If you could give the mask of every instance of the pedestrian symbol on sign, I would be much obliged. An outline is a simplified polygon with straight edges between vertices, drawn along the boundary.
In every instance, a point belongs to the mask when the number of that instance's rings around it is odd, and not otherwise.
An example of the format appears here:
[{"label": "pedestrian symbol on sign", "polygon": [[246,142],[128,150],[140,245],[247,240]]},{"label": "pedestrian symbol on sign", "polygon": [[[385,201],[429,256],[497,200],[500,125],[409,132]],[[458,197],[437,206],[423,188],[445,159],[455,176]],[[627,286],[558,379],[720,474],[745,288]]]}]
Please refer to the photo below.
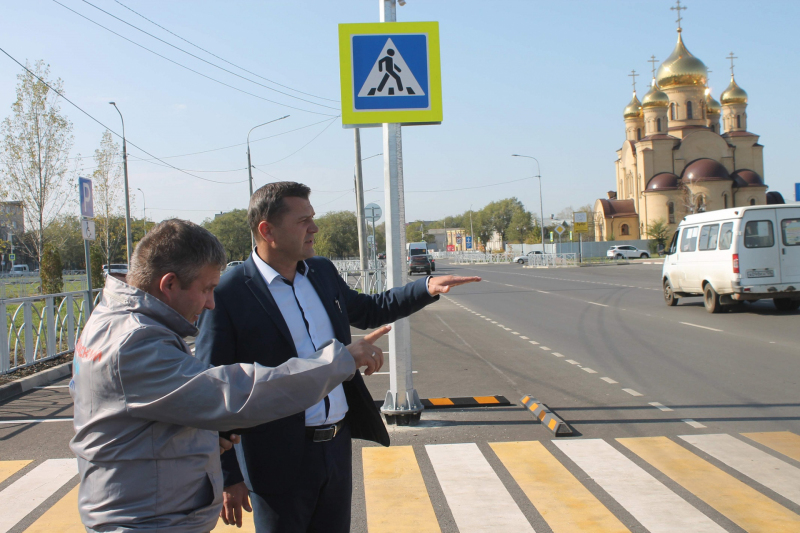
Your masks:
[{"label": "pedestrian symbol on sign", "polygon": [[425,95],[424,91],[411,71],[391,38],[388,38],[371,70],[359,92],[357,97],[392,96],[404,96]]}]

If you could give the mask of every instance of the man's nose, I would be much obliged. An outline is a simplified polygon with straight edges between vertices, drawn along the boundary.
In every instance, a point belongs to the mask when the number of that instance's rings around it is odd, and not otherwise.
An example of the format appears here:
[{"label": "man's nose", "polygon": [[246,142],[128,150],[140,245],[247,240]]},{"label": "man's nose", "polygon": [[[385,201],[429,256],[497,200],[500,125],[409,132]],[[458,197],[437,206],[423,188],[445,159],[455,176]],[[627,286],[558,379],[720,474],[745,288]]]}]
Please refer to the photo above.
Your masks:
[{"label": "man's nose", "polygon": [[207,297],[204,308],[209,310],[213,310],[215,307],[215,302],[213,292],[213,290],[209,296],[210,297]]},{"label": "man's nose", "polygon": [[316,224],[312,222],[310,226],[309,227],[308,232],[313,234],[318,232],[319,229],[317,225]]}]

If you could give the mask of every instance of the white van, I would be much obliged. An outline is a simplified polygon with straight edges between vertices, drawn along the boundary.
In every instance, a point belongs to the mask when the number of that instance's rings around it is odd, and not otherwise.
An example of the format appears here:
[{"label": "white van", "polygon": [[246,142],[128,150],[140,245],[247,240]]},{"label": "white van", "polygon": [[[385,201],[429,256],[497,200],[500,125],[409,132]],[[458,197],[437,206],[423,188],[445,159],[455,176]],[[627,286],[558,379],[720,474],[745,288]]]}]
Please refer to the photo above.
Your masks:
[{"label": "white van", "polygon": [[667,250],[662,272],[662,280],[665,300],[668,306],[676,305],[679,297],[703,296],[706,309],[713,314],[737,303],[762,299],[772,299],[776,308],[782,311],[792,311],[800,308],[800,204],[739,207],[689,215],[681,222]]},{"label": "white van", "polygon": [[407,244],[407,262],[410,261],[410,258],[415,255],[422,255],[427,254],[427,242],[412,242]]},{"label": "white van", "polygon": [[14,265],[10,272],[10,276],[13,277],[25,276],[29,274],[29,269],[27,265]]}]

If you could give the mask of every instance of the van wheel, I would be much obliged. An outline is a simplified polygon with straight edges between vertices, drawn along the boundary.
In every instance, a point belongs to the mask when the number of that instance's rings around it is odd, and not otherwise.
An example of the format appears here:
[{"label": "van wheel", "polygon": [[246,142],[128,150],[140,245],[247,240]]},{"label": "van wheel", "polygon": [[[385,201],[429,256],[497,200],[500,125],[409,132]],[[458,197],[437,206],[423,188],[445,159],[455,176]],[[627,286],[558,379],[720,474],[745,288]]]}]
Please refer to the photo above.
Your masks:
[{"label": "van wheel", "polygon": [[676,297],[669,281],[665,280],[663,284],[664,292],[664,297],[665,301],[668,306],[676,306],[678,302],[678,297]]},{"label": "van wheel", "polygon": [[796,300],[785,298],[777,298],[773,300],[774,305],[778,311],[787,312],[794,311],[800,308],[800,300]]},{"label": "van wheel", "polygon": [[706,310],[710,313],[717,313],[721,312],[722,308],[719,296],[713,288],[710,283],[707,283],[704,289],[704,303]]}]

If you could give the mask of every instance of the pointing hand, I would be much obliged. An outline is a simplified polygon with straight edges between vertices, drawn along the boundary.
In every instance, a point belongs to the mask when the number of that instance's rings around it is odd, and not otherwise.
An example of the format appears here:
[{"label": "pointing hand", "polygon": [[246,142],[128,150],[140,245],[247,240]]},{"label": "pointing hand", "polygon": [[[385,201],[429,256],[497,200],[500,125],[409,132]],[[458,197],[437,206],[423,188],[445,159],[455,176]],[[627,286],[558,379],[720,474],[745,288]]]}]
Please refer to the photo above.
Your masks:
[{"label": "pointing hand", "polygon": [[382,350],[374,345],[377,340],[391,330],[391,326],[386,325],[379,328],[357,341],[347,346],[348,350],[354,358],[357,368],[364,366],[367,367],[365,374],[370,375],[377,371],[382,367],[383,361],[383,354]]}]

